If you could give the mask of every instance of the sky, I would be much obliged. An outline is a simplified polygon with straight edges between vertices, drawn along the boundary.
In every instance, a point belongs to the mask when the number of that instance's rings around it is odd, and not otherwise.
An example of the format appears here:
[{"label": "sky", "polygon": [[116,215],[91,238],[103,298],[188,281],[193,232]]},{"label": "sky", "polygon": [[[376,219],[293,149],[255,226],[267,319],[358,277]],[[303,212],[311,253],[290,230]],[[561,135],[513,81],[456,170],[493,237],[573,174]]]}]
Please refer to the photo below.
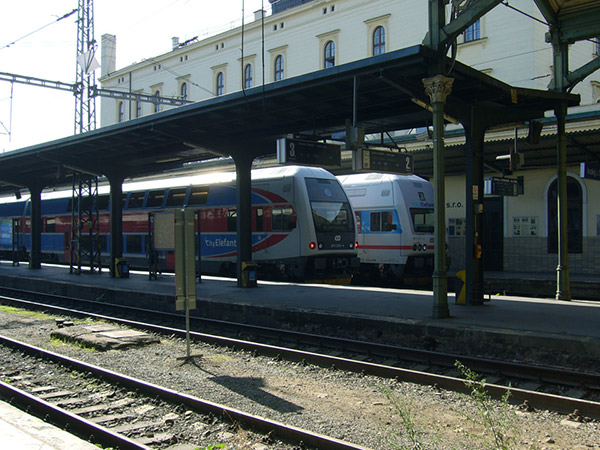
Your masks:
[{"label": "sky", "polygon": [[[166,53],[172,49],[171,38],[177,36],[181,42],[194,37],[212,35],[241,24],[242,10],[248,22],[262,6],[270,12],[269,0],[95,0],[94,5],[94,37],[98,43],[97,58],[99,63],[101,35],[109,33],[117,36],[117,69],[150,57]],[[73,84],[76,78],[77,31],[77,13],[60,20],[56,20],[78,8],[78,0],[32,0],[26,1],[3,2],[0,17],[0,72]],[[73,135],[75,100],[71,92],[0,81],[0,152],[10,151]],[[96,99],[97,127],[100,119],[100,100]],[[96,80],[101,76],[97,69]]]}]

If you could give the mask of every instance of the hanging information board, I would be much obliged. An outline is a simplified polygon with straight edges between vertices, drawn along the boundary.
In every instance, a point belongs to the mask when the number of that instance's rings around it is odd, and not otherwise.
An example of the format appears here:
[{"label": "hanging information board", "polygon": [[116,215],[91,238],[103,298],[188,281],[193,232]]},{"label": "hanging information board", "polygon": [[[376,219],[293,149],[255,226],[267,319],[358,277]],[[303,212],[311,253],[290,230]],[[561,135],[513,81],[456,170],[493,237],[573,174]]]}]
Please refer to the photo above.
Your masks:
[{"label": "hanging information board", "polygon": [[341,146],[339,145],[314,141],[286,138],[277,139],[277,162],[280,164],[293,164],[315,166],[326,168],[337,168],[341,167]]},{"label": "hanging information board", "polygon": [[360,148],[354,153],[353,162],[353,171],[358,172],[378,172],[398,174],[414,174],[413,157],[411,154],[385,150],[380,150],[364,148]]}]

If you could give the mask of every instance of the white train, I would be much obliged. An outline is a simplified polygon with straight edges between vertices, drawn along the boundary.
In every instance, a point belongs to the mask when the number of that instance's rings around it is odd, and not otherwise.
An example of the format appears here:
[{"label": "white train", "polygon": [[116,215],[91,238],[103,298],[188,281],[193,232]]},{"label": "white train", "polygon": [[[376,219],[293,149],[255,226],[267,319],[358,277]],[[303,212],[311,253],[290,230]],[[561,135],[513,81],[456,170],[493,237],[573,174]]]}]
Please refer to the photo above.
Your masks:
[{"label": "white train", "polygon": [[356,216],[357,228],[358,254],[360,261],[360,269],[356,277],[358,283],[371,281],[394,282],[416,278],[429,279],[433,272],[434,254],[433,189],[431,183],[415,175],[397,175],[377,173],[362,173],[338,177],[349,199]]}]

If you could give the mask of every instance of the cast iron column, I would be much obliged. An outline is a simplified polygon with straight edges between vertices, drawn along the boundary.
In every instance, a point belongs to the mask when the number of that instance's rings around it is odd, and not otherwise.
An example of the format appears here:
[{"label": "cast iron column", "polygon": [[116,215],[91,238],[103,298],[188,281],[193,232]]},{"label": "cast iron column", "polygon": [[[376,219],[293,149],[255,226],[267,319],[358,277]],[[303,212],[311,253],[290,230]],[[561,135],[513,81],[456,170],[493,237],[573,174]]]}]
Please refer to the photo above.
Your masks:
[{"label": "cast iron column", "polygon": [[483,150],[485,130],[481,123],[477,118],[476,110],[472,113],[470,123],[465,126],[466,146],[465,144],[467,166],[466,171],[466,185],[465,189],[466,197],[466,277],[465,281],[466,297],[466,303],[474,305],[483,305],[483,285],[484,279],[483,256],[483,216],[484,187],[483,168]]},{"label": "cast iron column", "polygon": [[116,276],[115,271],[115,259],[123,257],[123,235],[122,212],[122,196],[123,192],[122,185],[124,177],[118,175],[108,176],[110,187],[110,270],[110,274],[113,278]]},{"label": "cast iron column", "polygon": [[31,227],[30,231],[31,243],[29,267],[31,269],[41,269],[41,241],[42,227],[41,204],[41,193],[44,187],[33,184],[33,185],[28,186],[31,197]]},{"label": "cast iron column", "polygon": [[446,267],[445,184],[444,137],[444,107],[447,97],[450,93],[454,79],[439,75],[423,80],[426,93],[429,97],[433,108],[433,136],[434,166],[433,170],[434,182],[434,238],[435,252],[433,282],[433,318],[439,318],[450,317],[447,296],[447,276]]},{"label": "cast iron column", "polygon": [[557,152],[558,178],[557,183],[558,193],[557,198],[558,224],[558,243],[557,247],[558,253],[557,280],[557,284],[556,299],[570,301],[571,299],[568,259],[568,234],[567,211],[567,181],[566,168],[567,162],[565,125],[567,110],[567,106],[563,103],[555,108],[555,115],[557,119]]},{"label": "cast iron column", "polygon": [[236,270],[238,287],[242,287],[241,263],[251,261],[252,257],[251,228],[251,170],[253,157],[244,154],[234,158],[236,166],[237,216],[237,266]]}]

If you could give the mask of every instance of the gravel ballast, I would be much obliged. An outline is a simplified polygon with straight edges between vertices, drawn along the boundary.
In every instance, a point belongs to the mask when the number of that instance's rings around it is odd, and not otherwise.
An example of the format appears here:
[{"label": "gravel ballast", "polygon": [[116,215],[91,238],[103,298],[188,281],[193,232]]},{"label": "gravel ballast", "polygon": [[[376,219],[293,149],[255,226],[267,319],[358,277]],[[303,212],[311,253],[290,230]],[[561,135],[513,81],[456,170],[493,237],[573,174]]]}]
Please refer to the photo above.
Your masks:
[{"label": "gravel ballast", "polygon": [[[186,343],[182,339],[159,335],[160,342],[136,348],[101,352],[51,339],[49,334],[56,329],[55,317],[33,314],[2,307],[0,311],[0,328],[3,335],[140,379],[260,416],[378,450],[405,449],[484,449],[499,448],[531,450],[600,450],[600,424],[596,421],[578,419],[543,411],[526,411],[516,406],[493,402],[476,401],[470,396],[439,390],[435,388],[297,363],[285,362],[240,351],[197,343],[192,343],[192,353],[197,355],[196,364],[184,364],[179,357],[186,355]],[[493,437],[507,438],[505,447],[498,447]],[[489,407],[491,412],[484,414],[481,407]],[[193,449],[196,443],[190,441],[187,448]],[[489,419],[488,425],[482,425],[484,419]],[[177,449],[184,449],[179,442]]]}]

